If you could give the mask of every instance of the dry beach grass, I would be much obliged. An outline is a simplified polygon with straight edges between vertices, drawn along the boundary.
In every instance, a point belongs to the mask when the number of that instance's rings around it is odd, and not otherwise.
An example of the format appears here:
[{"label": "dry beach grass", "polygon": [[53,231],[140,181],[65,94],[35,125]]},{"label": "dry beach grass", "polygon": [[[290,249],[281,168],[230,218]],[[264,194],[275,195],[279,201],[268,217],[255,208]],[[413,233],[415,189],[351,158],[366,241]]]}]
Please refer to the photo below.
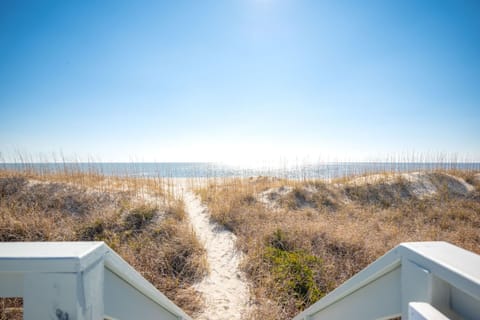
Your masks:
[{"label": "dry beach grass", "polygon": [[318,181],[292,181],[263,177],[246,179],[242,178],[218,179],[205,186],[197,188],[197,192],[208,206],[213,219],[229,228],[237,235],[239,248],[245,253],[243,267],[252,285],[255,307],[249,317],[253,319],[288,319],[314,302],[320,297],[332,290],[400,242],[438,240],[447,241],[480,254],[480,188],[479,175],[472,172],[454,171],[433,171],[420,173],[398,174],[389,173],[342,179],[330,182]]},{"label": "dry beach grass", "polygon": [[[194,288],[208,273],[205,250],[193,231],[182,200],[174,194],[175,187],[193,188],[207,206],[211,219],[232,231],[236,236],[237,246],[243,253],[242,268],[249,281],[253,308],[243,319],[289,319],[332,290],[400,242],[411,241],[444,240],[480,254],[480,174],[472,171],[434,171],[411,173],[386,173],[342,178],[330,181],[314,180],[291,180],[267,177],[194,179],[178,181],[163,179],[108,177],[95,173],[81,173],[73,171],[42,173],[30,171],[12,172],[0,170],[0,241],[50,241],[103,240],[180,307],[193,316],[202,315],[203,298]],[[0,300],[0,319],[20,318],[17,301]]]}]

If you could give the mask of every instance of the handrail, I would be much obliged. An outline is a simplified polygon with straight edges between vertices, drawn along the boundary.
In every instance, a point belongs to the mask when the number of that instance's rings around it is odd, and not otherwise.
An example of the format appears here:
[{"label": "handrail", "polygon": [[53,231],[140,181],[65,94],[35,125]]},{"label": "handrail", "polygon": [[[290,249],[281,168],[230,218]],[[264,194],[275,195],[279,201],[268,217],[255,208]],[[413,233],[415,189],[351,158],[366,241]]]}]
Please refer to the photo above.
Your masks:
[{"label": "handrail", "polygon": [[87,320],[110,319],[174,319],[191,320],[188,315],[167,298],[109,247],[102,242],[9,242],[0,244],[0,297],[23,297],[24,319],[68,319]]},{"label": "handrail", "polygon": [[190,317],[181,309],[172,302],[159,291],[149,282],[145,279],[132,267],[113,251],[109,251],[105,258],[105,268],[111,271],[129,284],[145,296],[166,309],[170,312],[177,316],[178,319],[190,319]]},{"label": "handrail", "polygon": [[[23,297],[24,319],[75,319],[79,320],[104,319],[178,319],[190,320],[189,316],[167,298],[109,247],[102,242],[10,242],[0,244],[0,297]],[[441,317],[447,319],[480,319],[480,256],[445,242],[415,242],[400,244],[319,301],[295,317],[294,320],[335,319],[390,319],[400,316],[404,319],[420,320],[435,319]]]},{"label": "handrail", "polygon": [[408,319],[409,302],[423,302],[431,305],[451,319],[477,319],[480,314],[480,256],[445,242],[414,242],[400,244],[326,296],[294,318],[294,320],[315,319],[390,319],[400,316],[404,319]]}]

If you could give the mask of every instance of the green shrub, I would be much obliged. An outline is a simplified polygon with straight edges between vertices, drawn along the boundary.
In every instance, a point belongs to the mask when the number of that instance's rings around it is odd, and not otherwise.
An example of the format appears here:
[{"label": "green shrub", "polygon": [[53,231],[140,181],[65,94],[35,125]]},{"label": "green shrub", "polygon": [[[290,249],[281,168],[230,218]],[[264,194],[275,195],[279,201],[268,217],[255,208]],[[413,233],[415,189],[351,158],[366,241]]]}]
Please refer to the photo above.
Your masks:
[{"label": "green shrub", "polygon": [[296,301],[297,307],[302,307],[307,306],[320,299],[323,295],[318,286],[315,280],[316,276],[320,269],[322,262],[320,258],[303,251],[287,251],[276,247],[268,246],[265,252],[265,258],[268,264],[270,264],[271,274],[275,281],[279,286],[280,294],[288,299],[290,297],[294,297]]}]

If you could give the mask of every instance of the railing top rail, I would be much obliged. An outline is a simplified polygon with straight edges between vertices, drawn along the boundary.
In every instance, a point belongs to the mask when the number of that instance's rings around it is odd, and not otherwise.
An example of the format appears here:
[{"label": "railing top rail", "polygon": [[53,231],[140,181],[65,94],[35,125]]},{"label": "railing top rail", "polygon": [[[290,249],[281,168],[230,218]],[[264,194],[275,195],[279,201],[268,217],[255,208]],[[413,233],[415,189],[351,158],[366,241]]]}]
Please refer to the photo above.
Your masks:
[{"label": "railing top rail", "polygon": [[440,266],[444,269],[461,276],[475,283],[480,284],[480,255],[474,253],[446,242],[439,241],[435,242],[417,242],[403,243],[399,245],[400,250],[403,250],[404,257],[409,257],[413,251],[416,255],[416,259],[426,261],[431,261],[431,264]]},{"label": "railing top rail", "polygon": [[[76,272],[84,270],[90,265],[104,256],[109,249],[103,242],[2,242],[0,245],[0,272],[41,272],[45,271],[54,272]],[[24,263],[27,259],[29,263]]]}]

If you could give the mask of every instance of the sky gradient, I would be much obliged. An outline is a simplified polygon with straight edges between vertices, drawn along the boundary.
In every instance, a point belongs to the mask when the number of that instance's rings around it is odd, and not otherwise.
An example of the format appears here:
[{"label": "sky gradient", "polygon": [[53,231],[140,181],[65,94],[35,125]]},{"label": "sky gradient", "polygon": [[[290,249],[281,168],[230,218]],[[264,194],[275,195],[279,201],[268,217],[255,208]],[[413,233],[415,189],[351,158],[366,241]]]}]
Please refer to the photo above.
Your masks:
[{"label": "sky gradient", "polygon": [[18,152],[47,158],[53,153],[79,158],[106,161],[221,161],[240,162],[285,158],[361,161],[415,152],[422,155],[454,154],[471,161],[480,161],[480,1],[446,1],[316,1],[297,0],[161,1],[18,1],[0,0],[0,151],[7,160]]}]

